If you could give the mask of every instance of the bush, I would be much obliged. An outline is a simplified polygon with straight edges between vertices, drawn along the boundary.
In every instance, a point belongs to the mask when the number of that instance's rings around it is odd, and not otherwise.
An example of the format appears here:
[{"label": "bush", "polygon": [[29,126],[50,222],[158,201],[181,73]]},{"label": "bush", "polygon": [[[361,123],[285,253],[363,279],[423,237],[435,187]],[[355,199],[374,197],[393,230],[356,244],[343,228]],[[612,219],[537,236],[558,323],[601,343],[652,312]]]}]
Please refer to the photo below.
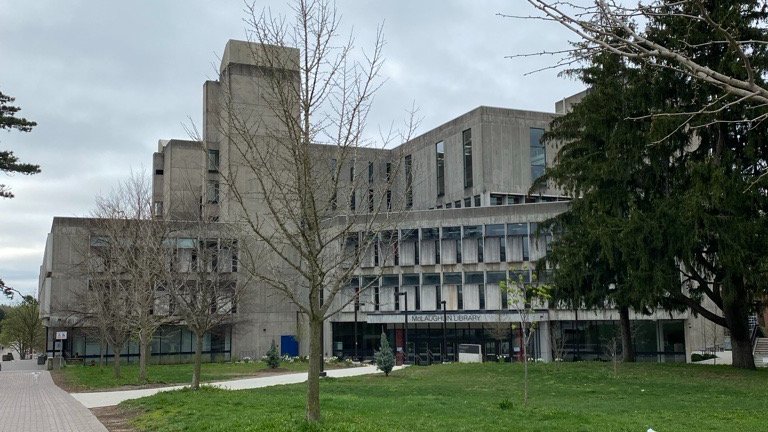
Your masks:
[{"label": "bush", "polygon": [[276,346],[274,340],[273,340],[270,348],[266,355],[266,362],[270,368],[274,369],[279,367],[281,362],[281,358],[279,354]]},{"label": "bush", "polygon": [[691,353],[691,361],[694,362],[704,361],[705,360],[717,358],[717,356],[715,355],[706,353],[702,354],[697,353],[693,353],[692,355]]},{"label": "bush", "polygon": [[386,376],[391,372],[395,364],[395,359],[394,354],[388,342],[386,335],[383,332],[381,335],[380,350],[375,353],[374,358],[378,369],[384,372]]},{"label": "bush", "polygon": [[513,404],[509,399],[505,399],[499,403],[498,406],[501,410],[508,410],[513,408]]}]

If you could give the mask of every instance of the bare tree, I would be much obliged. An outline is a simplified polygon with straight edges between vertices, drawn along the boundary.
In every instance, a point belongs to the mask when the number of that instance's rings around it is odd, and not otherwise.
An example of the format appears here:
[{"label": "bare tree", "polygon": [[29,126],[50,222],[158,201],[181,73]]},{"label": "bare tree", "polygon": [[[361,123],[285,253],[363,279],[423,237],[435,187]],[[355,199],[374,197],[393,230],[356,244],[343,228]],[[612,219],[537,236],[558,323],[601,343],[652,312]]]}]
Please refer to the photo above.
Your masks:
[{"label": "bare tree", "polygon": [[[563,56],[555,67],[570,65],[597,51],[607,51],[623,57],[644,62],[649,65],[673,69],[694,79],[709,83],[742,100],[763,104],[768,103],[768,89],[760,81],[751,57],[752,46],[767,42],[750,39],[744,39],[716,20],[711,15],[704,0],[661,1],[642,1],[632,5],[617,0],[595,0],[580,4],[569,2],[545,0],[527,0],[541,15],[531,16],[500,15],[508,17],[545,20],[557,23],[573,33],[581,43],[574,49],[537,54],[559,54]],[[718,69],[699,63],[689,50],[700,46],[683,45],[683,49],[671,47],[655,39],[644,31],[644,24],[658,16],[677,17],[685,21],[703,23],[711,30],[711,45],[727,46],[741,61],[740,67],[747,73],[742,76],[734,74],[734,69],[725,65]],[[755,2],[756,11],[761,6]]]},{"label": "bare tree", "polygon": [[116,374],[119,374],[120,354],[125,343],[134,337],[139,343],[140,359],[139,383],[147,382],[147,365],[151,350],[151,340],[159,327],[173,322],[173,317],[156,309],[156,305],[163,303],[166,292],[159,283],[166,274],[165,268],[169,251],[168,244],[171,233],[170,225],[164,221],[152,219],[152,204],[151,183],[144,173],[132,173],[130,177],[121,183],[110,194],[97,198],[96,208],[89,223],[90,232],[88,269],[93,283],[89,288],[89,307],[85,314],[113,346],[116,365]]},{"label": "bare tree", "polygon": [[529,269],[525,267],[507,280],[500,283],[500,288],[508,293],[508,297],[510,304],[517,313],[518,322],[522,337],[521,344],[524,366],[524,406],[528,401],[528,346],[537,328],[537,322],[533,321],[533,317],[536,308],[546,308],[546,303],[550,298],[550,287],[539,282],[535,271],[529,275]]},{"label": "bare tree", "polygon": [[[227,160],[221,171],[226,188],[222,192],[229,219],[242,223],[249,250],[259,250],[258,259],[244,265],[258,283],[271,287],[280,297],[296,307],[307,320],[310,358],[306,413],[308,421],[320,420],[319,377],[323,359],[322,340],[323,323],[355,299],[355,295],[337,296],[347,288],[361,263],[374,256],[384,231],[397,219],[398,202],[409,202],[413,167],[401,162],[398,153],[382,149],[396,134],[386,134],[379,149],[363,134],[374,94],[381,84],[378,76],[382,62],[382,40],[380,28],[371,52],[364,52],[362,61],[354,60],[354,38],[339,38],[339,18],[333,5],[324,0],[297,0],[293,6],[295,16],[286,20],[249,6],[247,22],[250,42],[247,46],[253,63],[259,65],[259,80],[243,92],[259,97],[248,104],[230,88],[224,89],[215,126],[222,142],[228,142]],[[406,126],[408,133],[396,137],[405,140],[415,125],[410,120]]]},{"label": "bare tree", "polygon": [[227,225],[198,222],[179,223],[174,233],[173,258],[168,262],[166,275],[162,287],[169,293],[168,302],[164,307],[170,316],[174,316],[195,335],[195,349],[192,388],[198,390],[200,383],[203,345],[205,334],[233,323],[238,319],[237,311],[239,302],[248,284],[248,277],[238,277],[239,261],[238,241],[231,236],[231,230]]}]

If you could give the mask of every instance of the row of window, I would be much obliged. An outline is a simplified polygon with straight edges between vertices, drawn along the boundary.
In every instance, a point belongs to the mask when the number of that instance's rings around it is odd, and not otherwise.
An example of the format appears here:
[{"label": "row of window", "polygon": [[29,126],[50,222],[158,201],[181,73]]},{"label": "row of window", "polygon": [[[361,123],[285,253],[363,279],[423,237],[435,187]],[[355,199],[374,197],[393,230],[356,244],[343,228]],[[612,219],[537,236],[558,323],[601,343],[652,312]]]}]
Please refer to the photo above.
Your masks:
[{"label": "row of window", "polygon": [[[402,311],[401,296],[409,298],[409,311],[440,310],[444,306],[449,310],[467,310],[506,309],[510,307],[506,290],[499,288],[500,282],[509,280],[511,285],[519,281],[528,284],[531,280],[531,270],[519,270],[479,272],[407,273],[397,275],[367,276],[357,276],[351,279],[348,294],[355,296],[356,301],[349,307],[360,309],[363,305],[367,311]],[[546,271],[540,279],[547,280],[550,274]]]},{"label": "row of window", "polygon": [[[365,233],[353,233],[346,238],[345,251],[350,256],[357,256],[360,244],[367,248],[360,260],[360,267],[381,267],[473,263],[523,262],[543,257],[552,240],[552,235],[548,232],[538,233],[538,223],[512,223],[504,224],[470,225],[463,226],[392,230],[382,232],[377,234]],[[532,258],[531,249],[535,252]]]}]

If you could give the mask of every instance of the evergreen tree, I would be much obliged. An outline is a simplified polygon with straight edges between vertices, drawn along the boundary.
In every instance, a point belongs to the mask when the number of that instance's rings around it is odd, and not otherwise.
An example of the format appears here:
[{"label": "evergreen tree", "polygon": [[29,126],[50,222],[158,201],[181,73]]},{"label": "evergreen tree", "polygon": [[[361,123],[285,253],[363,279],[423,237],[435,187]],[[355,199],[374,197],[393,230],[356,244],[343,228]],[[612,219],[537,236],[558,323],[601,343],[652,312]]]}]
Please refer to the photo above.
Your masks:
[{"label": "evergreen tree", "polygon": [[270,368],[275,369],[279,367],[281,362],[281,358],[276,346],[274,340],[272,340],[270,348],[266,355],[266,362]]},{"label": "evergreen tree", "polygon": [[[593,56],[589,65],[578,73],[593,90],[572,113],[556,121],[548,138],[565,142],[558,154],[558,165],[547,175],[575,196],[571,211],[552,222],[561,235],[549,257],[559,269],[555,276],[556,296],[574,299],[574,303],[595,305],[606,299],[640,310],[662,307],[669,309],[688,308],[727,328],[732,336],[734,367],[754,368],[746,318],[766,290],[765,274],[768,251],[768,226],[764,219],[768,206],[767,182],[768,132],[760,120],[768,114],[765,107],[725,94],[714,85],[702,84],[671,66],[664,68],[650,67],[645,63],[631,64],[604,54]],[[756,10],[754,1],[704,3],[708,14],[742,39],[756,41],[749,51],[752,70],[748,71],[726,44],[715,42],[705,23],[683,18],[692,4],[671,2],[668,7],[676,13],[657,15],[649,24],[647,32],[657,40],[686,50],[701,63],[719,69],[727,68],[734,77],[752,74],[762,86],[766,68],[766,12]],[[701,304],[706,296],[722,311],[708,312]]]},{"label": "evergreen tree", "polygon": [[394,354],[389,344],[386,334],[382,332],[381,336],[380,349],[375,353],[374,358],[378,369],[385,373],[386,377],[391,372],[395,364],[395,359]]},{"label": "evergreen tree", "polygon": [[[16,99],[0,92],[0,129],[9,130],[15,129],[21,132],[29,132],[37,123],[26,119],[14,116],[21,109],[10,104]],[[39,165],[24,163],[20,163],[18,159],[12,151],[0,150],[0,171],[7,174],[16,173],[29,175],[39,173],[40,171]],[[0,197],[5,198],[11,198],[14,196],[6,185],[0,183]]]}]

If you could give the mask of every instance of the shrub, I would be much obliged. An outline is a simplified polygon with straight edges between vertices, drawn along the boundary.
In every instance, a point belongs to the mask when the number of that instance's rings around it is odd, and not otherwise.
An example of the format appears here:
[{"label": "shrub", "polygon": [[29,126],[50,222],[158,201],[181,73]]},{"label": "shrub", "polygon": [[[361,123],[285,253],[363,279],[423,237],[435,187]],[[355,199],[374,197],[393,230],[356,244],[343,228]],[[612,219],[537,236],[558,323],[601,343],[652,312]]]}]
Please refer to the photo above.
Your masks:
[{"label": "shrub", "polygon": [[513,404],[509,399],[505,399],[499,403],[498,406],[501,410],[508,410],[513,408]]},{"label": "shrub", "polygon": [[394,354],[388,342],[386,335],[383,332],[381,335],[380,349],[375,353],[374,358],[378,369],[385,373],[386,377],[391,372],[395,364],[395,359]]},{"label": "shrub", "polygon": [[717,356],[715,355],[706,353],[702,354],[697,353],[693,353],[692,355],[691,353],[691,361],[694,362],[704,361],[705,360],[717,358]]},{"label": "shrub", "polygon": [[277,350],[274,340],[273,340],[270,348],[266,355],[266,362],[270,368],[274,369],[280,367],[281,358]]}]

